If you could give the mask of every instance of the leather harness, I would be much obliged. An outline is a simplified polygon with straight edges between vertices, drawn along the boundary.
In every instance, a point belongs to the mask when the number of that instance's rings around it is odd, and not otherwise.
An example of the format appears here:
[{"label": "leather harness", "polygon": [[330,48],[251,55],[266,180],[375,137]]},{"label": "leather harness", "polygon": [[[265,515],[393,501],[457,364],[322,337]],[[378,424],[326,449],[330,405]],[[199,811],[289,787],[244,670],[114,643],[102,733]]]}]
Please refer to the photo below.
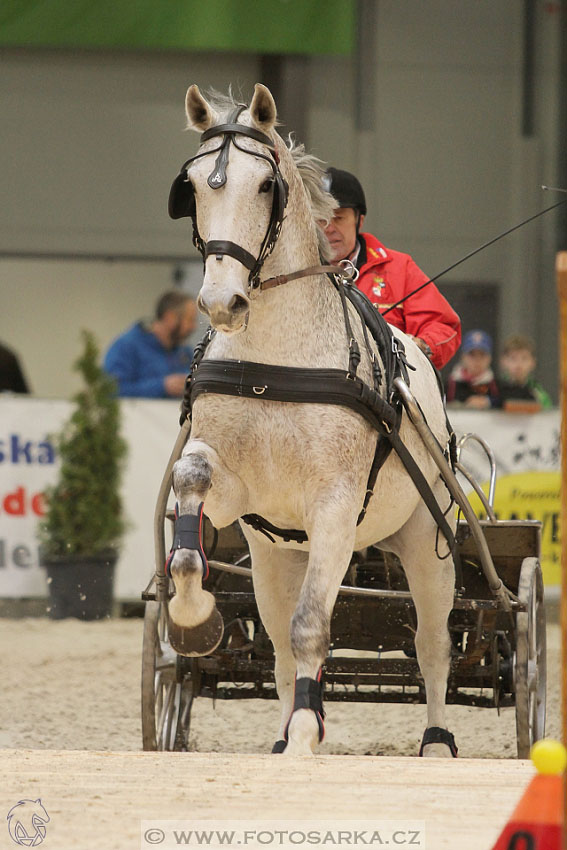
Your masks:
[{"label": "leather harness", "polygon": [[[446,539],[452,553],[455,547],[454,535],[420,468],[399,436],[402,408],[401,400],[393,388],[393,380],[400,375],[409,383],[408,368],[402,343],[394,335],[390,327],[362,292],[352,285],[339,283],[332,279],[340,295],[354,306],[362,320],[365,331],[369,330],[378,347],[385,374],[381,372],[378,362],[374,357],[374,389],[356,375],[360,354],[348,321],[347,331],[350,341],[349,370],[318,369],[276,366],[248,361],[203,359],[206,350],[215,332],[210,327],[201,343],[196,346],[193,363],[187,379],[180,422],[191,416],[192,405],[200,395],[209,393],[281,402],[334,404],[349,407],[372,425],[379,435],[362,507],[356,525],[363,521],[380,469],[394,448],[426,505]],[[288,541],[303,543],[309,540],[305,530],[278,528],[257,514],[245,514],[241,519],[274,541],[274,535]],[[388,401],[378,391],[385,379]]]}]

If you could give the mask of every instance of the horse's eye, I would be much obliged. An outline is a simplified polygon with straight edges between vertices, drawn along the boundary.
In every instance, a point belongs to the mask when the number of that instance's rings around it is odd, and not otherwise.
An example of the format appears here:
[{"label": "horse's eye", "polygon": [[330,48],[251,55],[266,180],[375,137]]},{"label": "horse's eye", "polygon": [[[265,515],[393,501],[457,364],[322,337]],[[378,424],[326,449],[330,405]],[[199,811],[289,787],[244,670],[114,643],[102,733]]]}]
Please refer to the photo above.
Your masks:
[{"label": "horse's eye", "polygon": [[270,191],[272,187],[274,182],[273,178],[267,178],[261,185],[259,189],[260,194],[261,193],[266,193]]}]

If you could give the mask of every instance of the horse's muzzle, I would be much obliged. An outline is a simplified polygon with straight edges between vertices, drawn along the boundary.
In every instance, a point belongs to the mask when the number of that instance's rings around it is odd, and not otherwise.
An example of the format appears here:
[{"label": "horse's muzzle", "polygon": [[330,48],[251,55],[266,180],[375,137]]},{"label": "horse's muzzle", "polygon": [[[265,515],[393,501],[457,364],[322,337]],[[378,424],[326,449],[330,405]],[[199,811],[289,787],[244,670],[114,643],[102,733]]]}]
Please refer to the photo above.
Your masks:
[{"label": "horse's muzzle", "polygon": [[230,333],[235,333],[245,329],[247,322],[250,305],[249,299],[240,294],[233,294],[228,303],[220,300],[208,301],[204,298],[201,292],[198,297],[197,302],[199,309],[208,316],[212,326],[219,331]]}]

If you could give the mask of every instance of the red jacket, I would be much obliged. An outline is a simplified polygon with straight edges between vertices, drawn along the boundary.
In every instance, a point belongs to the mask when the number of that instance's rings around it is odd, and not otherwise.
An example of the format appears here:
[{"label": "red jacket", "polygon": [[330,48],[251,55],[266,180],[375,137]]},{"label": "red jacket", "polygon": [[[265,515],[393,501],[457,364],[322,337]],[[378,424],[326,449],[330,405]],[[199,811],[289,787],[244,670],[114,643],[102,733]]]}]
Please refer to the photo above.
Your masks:
[{"label": "red jacket", "polygon": [[[388,322],[408,334],[422,339],[431,347],[433,364],[441,369],[456,352],[461,342],[461,320],[432,282],[394,310],[387,313],[385,317]],[[357,264],[360,274],[357,283],[358,288],[367,295],[374,305],[382,312],[418,287],[429,279],[408,254],[385,248],[372,234],[360,233],[359,238],[361,246]]]}]

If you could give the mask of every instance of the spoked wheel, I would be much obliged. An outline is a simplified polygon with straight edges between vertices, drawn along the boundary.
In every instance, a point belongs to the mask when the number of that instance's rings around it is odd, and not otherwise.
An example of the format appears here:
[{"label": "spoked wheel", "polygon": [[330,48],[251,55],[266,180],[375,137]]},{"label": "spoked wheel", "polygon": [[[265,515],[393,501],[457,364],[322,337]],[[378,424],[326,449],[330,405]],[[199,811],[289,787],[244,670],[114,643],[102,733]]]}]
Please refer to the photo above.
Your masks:
[{"label": "spoked wheel", "polygon": [[145,610],[142,665],[142,729],[144,750],[177,751],[187,750],[193,694],[191,675],[184,665],[179,664],[178,656],[168,643],[166,606],[162,603],[154,601],[148,601]]},{"label": "spoked wheel", "polygon": [[528,758],[531,746],[544,735],[546,707],[546,622],[542,573],[539,561],[535,558],[527,558],[523,560],[520,574],[518,597],[527,607],[526,612],[519,612],[516,617],[516,652],[514,672],[515,676],[517,746],[519,758]]}]

